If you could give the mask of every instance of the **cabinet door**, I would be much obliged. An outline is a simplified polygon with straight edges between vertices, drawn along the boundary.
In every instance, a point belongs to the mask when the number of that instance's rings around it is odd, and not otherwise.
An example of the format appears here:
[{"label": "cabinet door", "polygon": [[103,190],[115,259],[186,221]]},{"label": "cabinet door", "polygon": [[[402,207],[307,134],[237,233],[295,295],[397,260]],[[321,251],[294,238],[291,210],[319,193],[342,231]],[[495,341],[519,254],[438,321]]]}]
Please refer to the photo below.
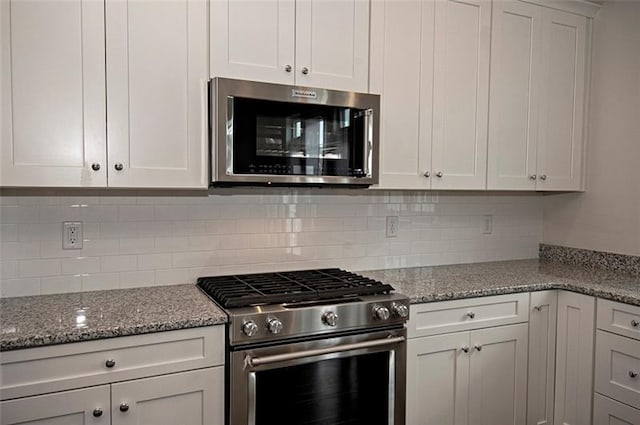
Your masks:
[{"label": "cabinet door", "polygon": [[211,76],[286,84],[294,84],[295,14],[295,0],[216,0],[210,2],[211,14]]},{"label": "cabinet door", "polygon": [[207,188],[207,142],[208,12],[206,0],[175,0],[155,1],[133,0],[106,0],[107,88],[109,187],[126,187]]},{"label": "cabinet door", "polygon": [[553,425],[553,411],[556,343],[557,307],[558,291],[531,292],[531,307],[529,324],[528,397],[528,412],[527,425]]},{"label": "cabinet door", "polygon": [[435,2],[435,65],[433,85],[433,135],[432,162],[435,175],[432,182],[432,187],[438,189],[486,189],[488,103],[491,11],[491,2],[487,0],[443,0]]},{"label": "cabinet door", "polygon": [[0,424],[5,425],[27,424],[32,425],[110,425],[110,397],[108,384],[102,386],[55,393],[0,402]]},{"label": "cabinet door", "polygon": [[478,425],[524,425],[526,421],[527,361],[527,340],[528,328],[527,324],[519,324],[472,331],[470,339],[472,350],[470,358],[469,415],[469,422]]},{"label": "cabinet door", "polygon": [[488,189],[527,190],[534,190],[536,186],[536,168],[538,104],[540,77],[540,64],[542,9],[540,6],[518,1],[498,1],[493,3],[492,39],[491,44],[491,79],[488,162]]},{"label": "cabinet door", "polygon": [[177,424],[186,425],[223,425],[224,419],[224,367],[218,367],[118,383],[112,385],[112,409],[113,425],[136,425],[140,424],[171,425]]},{"label": "cabinet door", "polygon": [[586,41],[587,18],[577,15],[552,9],[545,9],[543,11],[542,38],[542,73],[537,168],[539,177],[546,177],[537,183],[538,190],[579,190],[581,186],[583,147],[584,106],[585,101]]},{"label": "cabinet door", "polygon": [[[106,186],[106,153],[104,55],[104,5],[102,1],[86,0],[18,1],[14,0],[1,0],[0,4],[1,84],[0,96],[1,110],[0,143],[0,186]],[[90,167],[94,162],[101,168],[95,171]]]},{"label": "cabinet door", "polygon": [[357,0],[296,0],[296,54],[295,80],[297,85],[319,87],[331,89],[364,92],[368,92],[369,48],[369,1]]},{"label": "cabinet door", "polygon": [[381,94],[380,175],[380,188],[404,189],[429,189],[431,179],[424,176],[425,172],[431,173],[431,108],[433,65],[433,33],[434,3],[414,0],[374,0],[371,5],[372,10],[371,29],[372,38],[371,55],[371,92]]},{"label": "cabinet door", "polygon": [[598,394],[594,394],[594,425],[636,425],[640,424],[640,411],[629,406]]},{"label": "cabinet door", "polygon": [[580,425],[591,423],[591,400],[593,388],[593,361],[595,318],[595,298],[588,296],[564,291],[560,291],[558,300],[556,365],[554,419],[555,424]]},{"label": "cabinet door", "polygon": [[470,353],[463,351],[469,348],[469,332],[458,333],[412,339],[408,342],[407,365],[407,424],[416,425],[465,425],[476,421],[468,422],[469,358]]}]

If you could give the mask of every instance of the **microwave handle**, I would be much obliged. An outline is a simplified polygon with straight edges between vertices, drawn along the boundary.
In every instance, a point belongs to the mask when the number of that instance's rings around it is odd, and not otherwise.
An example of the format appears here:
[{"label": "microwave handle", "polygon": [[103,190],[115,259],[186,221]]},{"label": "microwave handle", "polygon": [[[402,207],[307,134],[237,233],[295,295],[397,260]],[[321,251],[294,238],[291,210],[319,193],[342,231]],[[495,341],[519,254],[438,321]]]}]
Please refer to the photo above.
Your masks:
[{"label": "microwave handle", "polygon": [[245,359],[245,365],[252,367],[276,363],[298,359],[318,356],[326,354],[349,351],[360,349],[393,345],[404,342],[406,337],[400,336],[348,344],[296,352],[258,357],[251,357],[249,354]]},{"label": "microwave handle", "polygon": [[372,169],[373,141],[373,135],[374,113],[373,109],[368,109],[364,111],[364,142],[364,147],[363,151],[364,157],[364,173],[366,177],[372,177],[373,170]]}]

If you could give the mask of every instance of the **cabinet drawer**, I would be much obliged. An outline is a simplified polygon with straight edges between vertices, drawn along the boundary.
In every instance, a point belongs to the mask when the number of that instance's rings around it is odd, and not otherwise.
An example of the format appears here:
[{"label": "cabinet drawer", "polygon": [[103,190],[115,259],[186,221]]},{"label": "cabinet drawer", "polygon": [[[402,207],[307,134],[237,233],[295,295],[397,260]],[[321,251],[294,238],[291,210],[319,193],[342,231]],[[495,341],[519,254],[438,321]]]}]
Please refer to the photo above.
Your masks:
[{"label": "cabinet drawer", "polygon": [[593,423],[599,425],[609,424],[614,425],[636,425],[640,424],[640,410],[631,407],[595,393],[594,402],[594,419]]},{"label": "cabinet drawer", "polygon": [[408,338],[454,332],[472,329],[527,322],[529,317],[529,293],[514,294],[474,298],[412,305],[410,319],[408,326]]},{"label": "cabinet drawer", "polygon": [[635,306],[602,299],[598,299],[597,304],[597,328],[632,338],[640,340],[640,306]]},{"label": "cabinet drawer", "polygon": [[107,383],[161,374],[219,365],[224,364],[224,326],[213,326],[107,339],[12,351],[3,353],[0,362],[0,400]]},{"label": "cabinet drawer", "polygon": [[635,340],[598,330],[596,337],[596,357],[595,380],[595,391],[640,409],[640,341]]}]

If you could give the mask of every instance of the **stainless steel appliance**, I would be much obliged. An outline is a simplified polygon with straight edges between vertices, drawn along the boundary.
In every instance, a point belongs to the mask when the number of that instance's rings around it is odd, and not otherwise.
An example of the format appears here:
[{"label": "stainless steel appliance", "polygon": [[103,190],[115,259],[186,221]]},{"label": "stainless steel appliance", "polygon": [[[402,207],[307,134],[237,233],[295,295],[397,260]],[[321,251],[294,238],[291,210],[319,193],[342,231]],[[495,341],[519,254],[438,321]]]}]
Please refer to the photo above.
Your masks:
[{"label": "stainless steel appliance", "polygon": [[228,312],[226,377],[227,385],[227,425],[333,425],[338,424],[361,425],[405,425],[405,409],[406,323],[409,313],[409,302],[405,296],[392,293],[393,288],[380,282],[338,269],[322,269],[306,271],[199,278],[198,286]]},{"label": "stainless steel appliance", "polygon": [[211,120],[212,126],[211,167],[212,185],[240,184],[313,185],[344,185],[367,186],[378,182],[378,129],[380,97],[375,95],[219,78],[215,78],[210,83]]}]

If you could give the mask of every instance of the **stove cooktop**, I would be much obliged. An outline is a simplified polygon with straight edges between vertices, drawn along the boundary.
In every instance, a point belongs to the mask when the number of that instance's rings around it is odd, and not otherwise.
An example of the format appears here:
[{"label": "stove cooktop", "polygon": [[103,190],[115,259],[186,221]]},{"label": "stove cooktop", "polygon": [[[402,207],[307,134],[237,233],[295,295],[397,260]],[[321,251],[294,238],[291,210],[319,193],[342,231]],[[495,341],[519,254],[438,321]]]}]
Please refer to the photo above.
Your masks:
[{"label": "stove cooktop", "polygon": [[393,287],[375,280],[336,268],[282,272],[223,276],[202,277],[197,280],[197,285],[223,308],[235,308],[269,304],[290,303],[345,298],[369,295],[388,294],[393,291]]}]

